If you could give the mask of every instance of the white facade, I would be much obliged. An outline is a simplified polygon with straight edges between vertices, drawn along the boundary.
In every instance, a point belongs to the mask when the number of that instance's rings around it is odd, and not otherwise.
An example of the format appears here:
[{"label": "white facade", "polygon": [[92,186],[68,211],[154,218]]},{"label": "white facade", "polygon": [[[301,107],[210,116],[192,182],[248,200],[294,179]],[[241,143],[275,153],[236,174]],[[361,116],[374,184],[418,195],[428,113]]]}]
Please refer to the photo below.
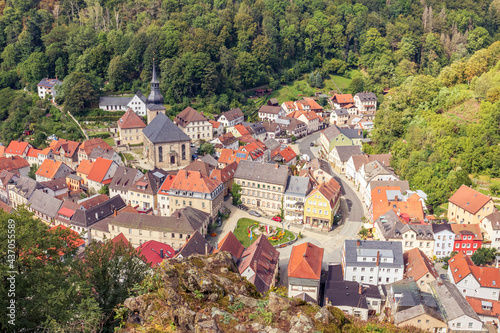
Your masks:
[{"label": "white facade", "polygon": [[372,206],[371,205],[371,186],[369,182],[372,181],[388,181],[399,180],[397,176],[393,175],[379,175],[373,178],[368,180],[363,177],[364,173],[361,170],[365,170],[361,167],[359,172],[358,173],[358,186],[362,196],[364,204],[368,207]]},{"label": "white facade", "polygon": [[134,96],[131,100],[127,105],[127,107],[133,110],[137,115],[142,116],[146,116],[147,112],[147,106],[145,102],[140,98],[136,95],[134,95]]},{"label": "white facade", "polygon": [[356,182],[357,176],[357,171],[355,167],[353,157],[352,159],[352,155],[346,163],[345,168],[346,169],[345,174],[348,179],[354,182]]},{"label": "white facade", "polygon": [[[303,223],[304,209],[305,200],[306,196],[301,196],[297,194],[288,194],[285,192],[284,206],[285,208],[285,220],[295,223]],[[298,201],[302,203],[302,205],[298,204],[297,206]]]},{"label": "white facade", "polygon": [[275,122],[278,118],[282,116],[286,116],[286,112],[282,109],[279,109],[281,110],[277,113],[273,113],[261,112],[259,110],[259,116],[260,120],[264,121]]},{"label": "white facade", "polygon": [[447,230],[441,230],[441,231],[434,233],[434,241],[435,241],[433,254],[438,258],[442,258],[448,256],[453,250],[453,246],[455,238],[455,234],[451,231]]},{"label": "white facade", "polygon": [[463,315],[459,317],[448,321],[448,325],[449,329],[456,331],[483,331],[483,323],[480,321],[476,319],[470,317],[466,315]]},{"label": "white facade", "polygon": [[162,194],[159,192],[157,196],[158,204],[157,202],[158,208],[158,210],[161,216],[169,216],[171,215],[170,211],[169,202],[169,198],[168,193],[166,194]]},{"label": "white facade", "polygon": [[[454,283],[458,289],[464,297],[468,296],[493,300],[499,300],[499,294],[500,288],[494,288],[484,287],[480,285],[480,284],[472,274],[468,274],[465,278],[463,278],[457,283],[455,283],[451,270],[450,265],[447,272],[450,282]],[[496,283],[500,284],[500,280]]]},{"label": "white facade", "polygon": [[370,101],[361,101],[357,93],[354,97],[354,102],[357,109],[360,113],[375,113],[377,108],[377,102],[376,100]]},{"label": "white facade", "polygon": [[213,128],[212,124],[208,121],[192,121],[187,124],[185,128],[181,126],[178,127],[194,141],[201,140],[210,141],[213,137]]},{"label": "white facade", "polygon": [[217,120],[217,121],[221,123],[224,128],[226,127],[235,126],[235,125],[243,123],[244,119],[244,116],[239,117],[230,121],[222,114]]},{"label": "white facade", "polygon": [[[483,234],[485,239],[491,241],[490,246],[491,248],[495,248],[496,250],[500,252],[500,230],[498,224],[497,226],[495,221],[489,221],[486,216],[481,222],[481,226],[484,231],[485,231]],[[496,225],[491,225],[494,224]]]}]

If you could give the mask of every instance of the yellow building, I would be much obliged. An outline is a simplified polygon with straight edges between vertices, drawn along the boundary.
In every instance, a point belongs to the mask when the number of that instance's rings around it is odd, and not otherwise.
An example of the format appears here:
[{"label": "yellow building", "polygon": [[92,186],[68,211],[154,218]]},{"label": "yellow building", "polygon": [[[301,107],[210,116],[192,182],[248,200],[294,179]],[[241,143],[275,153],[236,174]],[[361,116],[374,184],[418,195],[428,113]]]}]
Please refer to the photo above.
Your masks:
[{"label": "yellow building", "polygon": [[340,185],[332,178],[327,182],[323,183],[319,186],[311,191],[311,192],[306,198],[304,209],[304,224],[308,225],[314,228],[320,229],[324,231],[328,231],[332,229],[335,214],[338,212],[340,205]]},{"label": "yellow building", "polygon": [[492,198],[477,191],[463,184],[449,199],[448,212],[447,217],[450,222],[455,222],[459,224],[479,224],[484,217],[494,212],[495,208],[494,202]]}]

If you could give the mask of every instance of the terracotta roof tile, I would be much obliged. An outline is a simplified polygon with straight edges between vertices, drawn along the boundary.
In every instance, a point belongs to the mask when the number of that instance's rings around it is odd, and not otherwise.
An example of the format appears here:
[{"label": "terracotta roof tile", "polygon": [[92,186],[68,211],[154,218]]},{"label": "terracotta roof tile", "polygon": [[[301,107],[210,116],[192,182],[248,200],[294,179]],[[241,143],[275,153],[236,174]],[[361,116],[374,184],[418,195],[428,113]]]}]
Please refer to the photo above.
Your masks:
[{"label": "terracotta roof tile", "polygon": [[487,203],[491,200],[493,200],[489,197],[465,185],[463,185],[450,197],[449,202],[450,202],[470,213],[475,214]]},{"label": "terracotta roof tile", "polygon": [[90,171],[87,177],[88,180],[91,180],[100,183],[104,181],[104,177],[105,177],[113,162],[113,161],[101,158],[97,158],[94,162]]},{"label": "terracotta roof tile", "polygon": [[79,147],[79,151],[83,151],[87,154],[85,155],[90,155],[93,149],[96,148],[101,148],[105,150],[112,150],[112,147],[103,140],[104,139],[99,138],[95,138],[93,139],[87,140],[82,143]]},{"label": "terracotta roof tile", "polygon": [[25,150],[27,149],[29,144],[26,142],[12,140],[9,144],[5,151],[6,154],[22,155]]},{"label": "terracotta roof tile", "polygon": [[385,200],[385,201],[376,202],[372,202],[373,220],[377,220],[380,216],[386,213],[391,209],[395,212],[400,216],[404,215],[412,220],[417,221],[424,221],[424,214],[423,210],[422,205],[419,201],[389,201]]},{"label": "terracotta roof tile", "polygon": [[438,278],[439,276],[432,263],[428,257],[418,248],[413,248],[403,254],[404,261],[405,265],[404,272],[406,277],[413,277],[414,280],[417,281],[421,278],[427,274],[431,274],[434,278]]},{"label": "terracotta roof tile", "polygon": [[175,251],[170,245],[153,240],[151,240],[141,245],[137,249],[138,251],[152,267],[159,265],[165,258],[171,258],[175,256]]},{"label": "terracotta roof tile", "polygon": [[129,244],[129,242],[122,232],[121,233],[114,237],[111,241],[112,242],[115,244],[119,243],[117,242],[121,242],[125,245],[128,246]]},{"label": "terracotta roof tile", "polygon": [[94,162],[87,160],[83,159],[85,160],[82,160],[76,170],[77,172],[82,174],[87,175],[89,174]]},{"label": "terracotta roof tile", "polygon": [[288,277],[308,279],[320,280],[321,276],[321,271],[324,249],[307,242],[297,246],[293,246],[288,265]]},{"label": "terracotta roof tile", "polygon": [[146,127],[145,123],[142,120],[132,109],[129,109],[118,121],[118,127],[124,129],[138,128],[142,128]]},{"label": "terracotta roof tile", "polygon": [[288,145],[288,147],[284,149],[277,153],[278,154],[282,157],[286,164],[292,160],[297,157],[297,155],[294,150],[290,147]]},{"label": "terracotta roof tile", "polygon": [[41,151],[41,150],[30,147],[27,152],[26,156],[36,158],[38,158],[38,153],[42,152]]},{"label": "terracotta roof tile", "polygon": [[164,195],[168,195],[169,191],[170,188],[176,176],[172,175],[168,175],[163,182],[158,192],[158,194]]},{"label": "terracotta roof tile", "polygon": [[108,195],[104,194],[99,194],[89,198],[79,201],[79,204],[85,209],[89,209],[98,205],[105,202],[110,199]]},{"label": "terracotta roof tile", "polygon": [[170,187],[173,190],[185,191],[203,193],[211,193],[221,184],[221,180],[212,179],[202,173],[198,171],[179,170],[177,174]]},{"label": "terracotta roof tile", "polygon": [[213,253],[217,253],[221,251],[226,251],[231,253],[235,259],[237,261],[241,256],[245,249],[245,248],[232,232],[230,231],[218,244],[218,248]]},{"label": "terracotta roof tile", "polygon": [[0,146],[0,157],[4,157],[3,156],[6,150],[6,147],[4,146]]},{"label": "terracotta roof tile", "polygon": [[29,163],[23,158],[19,156],[12,156],[10,157],[0,157],[0,170],[15,171],[25,167],[29,167]]},{"label": "terracotta roof tile", "polygon": [[485,267],[475,266],[471,259],[463,253],[459,252],[452,258],[448,262],[450,272],[451,271],[454,282],[456,284],[470,274],[471,274],[482,287],[493,288],[500,288],[500,269],[492,267]]},{"label": "terracotta roof tile", "polygon": [[473,241],[474,240],[480,240],[482,241],[483,239],[480,227],[478,224],[459,224],[454,223],[450,224],[451,227],[453,232],[457,235],[466,234],[474,235]]},{"label": "terracotta roof tile", "polygon": [[208,120],[212,125],[214,129],[220,128],[218,127],[221,126],[221,123],[213,120]]},{"label": "terracotta roof tile", "polygon": [[45,159],[42,163],[38,169],[36,173],[38,176],[50,179],[53,179],[59,169],[63,164],[62,162],[58,161],[54,161],[49,159]]},{"label": "terracotta roof tile", "polygon": [[239,124],[234,126],[235,130],[238,131],[241,136],[245,135],[250,134],[250,133],[246,127],[241,124]]},{"label": "terracotta roof tile", "polygon": [[354,104],[354,102],[352,94],[336,94],[332,97],[332,101],[337,102],[342,104],[345,103],[349,103]]},{"label": "terracotta roof tile", "polygon": [[[488,317],[495,317],[500,319],[500,301],[488,299],[466,296],[467,301],[472,308],[478,315]],[[483,304],[491,304],[491,309],[488,307],[483,307]]]},{"label": "terracotta roof tile", "polygon": [[174,122],[174,123],[179,125],[183,127],[185,127],[190,123],[194,121],[207,121],[207,118],[202,115],[201,113],[194,109],[190,107],[187,107],[175,117]]},{"label": "terracotta roof tile", "polygon": [[242,160],[247,160],[248,158],[248,153],[243,151],[223,148],[221,151],[221,154],[219,158],[218,162],[222,164],[229,164],[235,162],[239,163]]}]

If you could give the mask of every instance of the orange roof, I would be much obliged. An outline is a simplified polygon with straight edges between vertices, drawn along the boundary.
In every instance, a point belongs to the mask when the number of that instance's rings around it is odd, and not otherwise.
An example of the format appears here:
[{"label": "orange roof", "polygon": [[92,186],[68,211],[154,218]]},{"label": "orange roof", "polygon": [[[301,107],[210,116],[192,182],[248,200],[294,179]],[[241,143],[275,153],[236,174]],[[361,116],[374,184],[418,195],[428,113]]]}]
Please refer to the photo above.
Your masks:
[{"label": "orange roof", "polygon": [[241,124],[239,124],[234,126],[235,130],[236,130],[241,134],[239,135],[243,135],[241,136],[249,134],[251,133]]},{"label": "orange roof", "polygon": [[354,100],[353,99],[352,94],[336,94],[332,97],[332,101],[335,101],[341,104],[346,103],[350,103],[354,104]]},{"label": "orange roof", "polygon": [[173,175],[168,175],[165,179],[160,188],[157,194],[168,195],[170,187],[173,182],[175,178],[175,176]]},{"label": "orange roof", "polygon": [[250,143],[241,148],[239,148],[243,151],[248,152],[253,160],[257,159],[258,158],[264,154],[264,150],[268,150],[267,149],[263,143],[256,141],[251,143]]},{"label": "orange roof", "polygon": [[220,128],[218,127],[222,124],[221,123],[213,120],[209,120],[210,123],[212,124],[213,128]]},{"label": "orange roof", "polygon": [[210,178],[217,179],[224,183],[225,182],[233,178],[235,173],[238,166],[238,162],[234,162],[221,169],[215,169],[211,172],[210,177]]},{"label": "orange roof", "polygon": [[202,173],[198,171],[179,170],[177,175],[169,188],[181,191],[185,191],[203,193],[211,193],[221,184],[221,180],[212,179]]},{"label": "orange roof", "polygon": [[399,216],[404,214],[408,215],[410,219],[420,221],[424,221],[424,214],[421,202],[415,201],[386,201],[380,202],[372,202],[373,220],[375,221],[382,215],[386,213],[391,209],[395,211]]},{"label": "orange roof", "polygon": [[29,148],[26,156],[32,157],[34,158],[38,158],[38,153],[42,152],[41,151],[41,150],[33,148]]},{"label": "orange roof", "polygon": [[94,162],[87,177],[87,179],[101,183],[105,180],[104,178],[106,174],[111,166],[113,162],[113,161],[106,159],[100,158],[99,156]]},{"label": "orange roof", "polygon": [[[488,299],[466,296],[466,299],[469,304],[476,313],[481,316],[494,317],[499,318],[500,320],[500,301]],[[484,302],[491,303],[491,309],[486,308],[483,308],[483,304],[486,303]]]},{"label": "orange roof", "polygon": [[129,242],[122,232],[121,233],[114,237],[111,241],[112,242],[115,244],[119,244],[117,243],[121,242],[126,246],[130,245],[129,244]]},{"label": "orange roof", "polygon": [[278,153],[284,160],[287,163],[297,157],[297,155],[294,150],[290,147],[289,146],[279,152]]},{"label": "orange roof", "polygon": [[422,198],[416,193],[413,193],[407,200],[408,201],[418,201]]},{"label": "orange roof", "polygon": [[448,261],[450,271],[451,271],[454,282],[456,284],[470,274],[471,274],[482,287],[495,288],[500,288],[500,268],[475,266],[471,259],[462,252],[458,252],[455,256]]},{"label": "orange roof", "polygon": [[317,188],[312,191],[311,192],[308,196],[309,197],[313,195],[317,192],[321,193],[329,202],[339,197],[340,191],[340,186],[338,182],[334,179],[332,178],[327,182],[322,183],[318,188]]},{"label": "orange roof", "polygon": [[6,154],[21,155],[22,155],[28,146],[28,143],[26,142],[12,140],[9,144],[5,151]]},{"label": "orange roof", "polygon": [[37,170],[36,175],[46,178],[51,179],[53,179],[59,169],[63,163],[59,161],[54,161],[49,159],[45,159]]},{"label": "orange roof", "polygon": [[77,173],[82,173],[80,174],[88,175],[91,169],[94,162],[84,159],[84,161],[83,159],[77,168],[77,170],[76,168]]},{"label": "orange roof", "polygon": [[403,254],[404,261],[405,265],[404,272],[406,277],[413,277],[414,281],[417,281],[421,278],[427,274],[431,274],[434,278],[438,278],[439,276],[432,263],[428,257],[418,248],[413,248]]},{"label": "orange roof", "polygon": [[49,231],[56,230],[62,230],[69,231],[69,235],[68,236],[64,238],[68,242],[68,246],[72,247],[77,248],[85,244],[85,241],[81,238],[77,232],[71,229],[70,229],[63,225],[58,225],[49,229]]},{"label": "orange roof", "polygon": [[470,213],[475,214],[487,203],[491,200],[491,197],[485,195],[465,185],[463,185],[450,197],[449,202],[450,202]]},{"label": "orange roof", "polygon": [[48,155],[50,152],[50,151],[54,150],[50,147],[48,147],[40,151],[40,154],[44,155]]},{"label": "orange roof", "polygon": [[142,128],[146,127],[146,126],[140,117],[131,109],[129,109],[118,121],[118,127],[124,129],[138,128]]},{"label": "orange roof", "polygon": [[305,101],[309,104],[311,109],[316,110],[323,110],[323,107],[318,104],[314,99],[310,98],[304,98]]},{"label": "orange roof", "polygon": [[6,148],[5,146],[0,146],[0,157],[2,157],[4,155]]},{"label": "orange roof", "polygon": [[8,213],[11,213],[13,210],[14,209],[5,203],[1,201],[0,202],[0,210],[2,210]]},{"label": "orange roof", "polygon": [[[379,202],[388,202],[387,193],[385,192],[390,191],[401,191],[401,190],[400,186],[379,186],[374,188],[371,192],[372,199],[372,203]],[[398,198],[401,200],[404,198]]]},{"label": "orange roof", "polygon": [[28,162],[23,158],[19,156],[15,155],[16,156],[6,157],[0,157],[0,170],[14,171],[25,167],[29,167],[30,166]]},{"label": "orange roof", "polygon": [[90,154],[94,148],[101,148],[105,150],[110,150],[113,148],[102,139],[100,138],[95,138],[83,142],[80,146],[79,149],[81,151],[85,151],[86,155],[90,155]]},{"label": "orange roof", "polygon": [[454,223],[449,225],[451,226],[453,232],[458,236],[459,235],[474,235],[473,241],[474,240],[480,240],[482,241],[483,239],[479,224],[458,224]]},{"label": "orange roof", "polygon": [[246,144],[256,142],[257,140],[252,137],[251,134],[245,134],[247,135],[243,135],[238,138],[237,138],[239,142],[245,143]]},{"label": "orange roof", "polygon": [[248,152],[241,151],[239,150],[235,150],[223,148],[221,151],[221,154],[218,160],[219,163],[225,164],[229,164],[235,162],[239,163],[239,161],[248,159]]},{"label": "orange roof", "polygon": [[308,242],[295,246],[293,246],[288,265],[288,277],[308,279],[320,280],[324,249],[316,246]]},{"label": "orange roof", "polygon": [[292,109],[296,109],[295,103],[291,101],[287,101],[282,104],[285,104],[285,107],[290,110]]},{"label": "orange roof", "polygon": [[226,251],[232,254],[236,259],[236,260],[240,258],[245,249],[245,248],[241,243],[231,231],[230,231],[226,235],[218,244],[217,249],[212,253],[217,253],[221,251]]}]

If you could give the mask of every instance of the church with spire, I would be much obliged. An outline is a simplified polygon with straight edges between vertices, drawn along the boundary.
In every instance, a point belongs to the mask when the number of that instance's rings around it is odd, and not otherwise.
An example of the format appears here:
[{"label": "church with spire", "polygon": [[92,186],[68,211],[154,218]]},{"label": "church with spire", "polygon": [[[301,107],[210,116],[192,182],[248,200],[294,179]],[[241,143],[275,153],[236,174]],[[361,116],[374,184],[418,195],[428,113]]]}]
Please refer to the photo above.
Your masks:
[{"label": "church with spire", "polygon": [[127,111],[131,109],[139,116],[147,116],[147,122],[150,123],[154,117],[160,113],[165,114],[166,109],[163,105],[164,99],[160,91],[160,83],[157,77],[156,69],[154,59],[153,60],[153,67],[151,83],[151,91],[148,97],[144,96],[141,91],[137,91],[133,97],[107,96],[100,97],[99,108],[108,111]]}]

